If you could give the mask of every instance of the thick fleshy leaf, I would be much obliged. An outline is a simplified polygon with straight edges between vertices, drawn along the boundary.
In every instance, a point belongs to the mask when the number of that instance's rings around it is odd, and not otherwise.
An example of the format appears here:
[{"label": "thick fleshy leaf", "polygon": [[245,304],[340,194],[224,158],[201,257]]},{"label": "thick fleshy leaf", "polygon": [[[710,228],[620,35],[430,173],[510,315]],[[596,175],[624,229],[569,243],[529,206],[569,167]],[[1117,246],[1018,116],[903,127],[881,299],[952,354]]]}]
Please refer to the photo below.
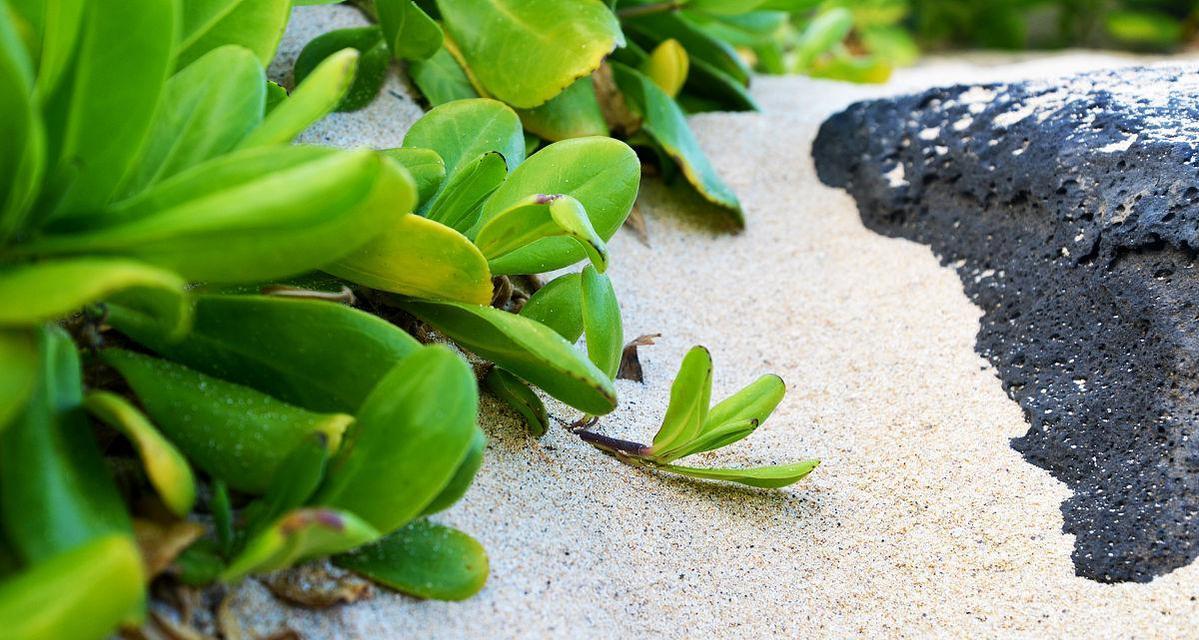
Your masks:
[{"label": "thick fleshy leaf", "polygon": [[414,181],[418,196],[418,207],[427,202],[440,188],[446,176],[445,164],[437,153],[430,149],[408,148],[395,148],[378,152],[395,161],[405,168]]},{"label": "thick fleshy leaf", "polygon": [[226,44],[237,44],[251,50],[263,66],[269,65],[286,26],[291,9],[291,0],[189,0],[183,2],[182,25],[177,56],[178,67],[184,67],[211,50]]},{"label": "thick fleshy leaf", "polygon": [[[598,237],[607,242],[627,218],[637,194],[640,180],[640,164],[634,152],[624,143],[610,138],[589,137],[561,141],[543,148],[518,167],[484,205],[482,220],[484,224],[499,213],[516,205],[534,194],[558,194],[570,196],[581,203]],[[574,238],[552,237],[543,239],[494,261],[492,266],[504,273],[540,273],[572,265],[588,256],[583,248]]]},{"label": "thick fleshy leaf", "polygon": [[578,409],[594,415],[604,415],[616,407],[616,394],[611,380],[553,330],[532,320],[491,307],[448,302],[426,302],[406,300],[400,302],[400,306],[436,328],[467,349],[543,389],[552,396]]},{"label": "thick fleshy leaf", "polygon": [[842,7],[834,7],[822,12],[810,21],[799,38],[794,54],[798,68],[805,69],[819,56],[827,52],[845,39],[853,28],[853,16],[849,9]]},{"label": "thick fleshy leaf", "polygon": [[729,469],[699,468],[674,465],[662,465],[658,468],[691,477],[706,479],[727,481],[760,488],[781,488],[797,482],[805,477],[821,463],[817,459],[788,464],[742,469]]},{"label": "thick fleshy leaf", "polygon": [[437,0],[447,30],[459,47],[466,62],[488,92],[507,103],[520,108],[537,107],[560,93],[575,81],[598,68],[604,57],[624,41],[617,19],[607,6],[599,0]]},{"label": "thick fleshy leaf", "polygon": [[608,136],[609,130],[596,95],[595,87],[590,76],[586,76],[577,80],[562,92],[547,102],[533,109],[517,110],[525,129],[547,140],[558,141],[573,138],[592,136]]},{"label": "thick fleshy leaf", "polygon": [[510,170],[524,162],[524,140],[520,119],[512,109],[498,101],[482,98],[450,102],[434,108],[413,124],[405,136],[403,146],[407,148],[422,148],[434,150],[443,160],[447,177],[451,177],[463,166],[488,152],[498,152],[505,160]]},{"label": "thick fleshy leaf", "polygon": [[582,247],[593,265],[601,271],[606,270],[608,257],[606,244],[593,227],[587,212],[575,198],[565,195],[539,195],[531,196],[492,216],[482,226],[474,240],[480,251],[489,261],[493,275],[507,275],[523,272],[514,270],[522,263],[518,261],[503,262],[504,258],[543,239],[562,236],[573,239]]},{"label": "thick fleshy leaf", "polygon": [[472,483],[475,476],[482,464],[487,440],[486,436],[481,429],[476,428],[467,453],[454,475],[433,501],[428,504],[422,512],[422,515],[434,514],[449,508],[464,496]]},{"label": "thick fleshy leaf", "polygon": [[334,30],[321,35],[309,42],[303,49],[296,60],[293,71],[295,82],[300,85],[316,68],[319,63],[342,50],[351,48],[360,52],[352,83],[345,96],[335,108],[339,111],[355,111],[363,108],[373,101],[381,89],[389,67],[390,60],[380,27],[368,27]]},{"label": "thick fleshy leaf", "polygon": [[258,296],[202,295],[196,298],[193,328],[182,340],[173,340],[157,326],[140,321],[118,305],[111,305],[108,322],[121,332],[162,355],[201,372],[258,389],[284,401],[313,411],[354,413],[379,380],[397,361],[419,349],[419,343],[394,325],[371,314],[325,301]]},{"label": "thick fleshy leaf", "polygon": [[739,421],[723,423],[719,426],[702,433],[690,441],[677,443],[667,449],[659,450],[655,447],[647,454],[662,462],[669,462],[694,454],[714,450],[734,443],[751,435],[760,424],[756,419],[748,419]]},{"label": "thick fleshy leaf", "polygon": [[347,436],[344,446],[330,467],[325,485],[315,498],[314,503],[346,510],[357,514],[384,534],[390,533],[419,515],[446,487],[468,455],[477,430],[478,397],[477,384],[469,365],[445,346],[427,346],[403,359],[381,380],[358,412],[356,424]]},{"label": "thick fleshy leaf", "polygon": [[23,247],[30,254],[113,254],[133,256],[151,264],[173,270],[188,279],[215,283],[257,281],[289,276],[316,268],[356,249],[407,210],[415,200],[415,190],[405,172],[393,162],[367,150],[345,152],[315,147],[288,146],[243,150],[197,166],[162,183],[112,210],[124,222],[85,232],[42,237]]},{"label": "thick fleshy leaf", "polygon": [[629,18],[625,22],[625,28],[633,38],[648,49],[667,39],[675,39],[685,48],[691,60],[703,60],[731,76],[743,85],[748,86],[751,70],[732,46],[702,31],[684,15],[676,12],[657,12]]},{"label": "thick fleshy leaf", "polygon": [[[35,102],[33,65],[7,12],[0,15],[0,140],[5,140],[5,152],[0,154],[0,244],[5,241],[22,227],[29,207],[36,196],[45,162],[43,132]],[[58,3],[72,4],[66,0],[58,0]]]},{"label": "thick fleshy leaf", "polygon": [[393,56],[400,59],[421,60],[430,58],[441,48],[443,39],[441,28],[421,9],[411,0],[376,0],[375,5],[379,23],[385,37],[386,43]]},{"label": "thick fleshy leaf", "polygon": [[103,361],[117,370],[129,384],[142,405],[164,434],[198,466],[210,474],[227,482],[230,487],[249,493],[262,493],[268,486],[285,457],[311,433],[320,432],[329,438],[331,448],[336,449],[344,431],[353,420],[351,415],[315,413],[284,403],[258,391],[205,375],[172,362],[118,349],[107,349],[102,352]]},{"label": "thick fleshy leaf", "polygon": [[125,435],[133,444],[145,469],[148,478],[165,505],[178,517],[184,518],[191,510],[196,498],[195,479],[186,458],[175,448],[139,410],[122,397],[106,391],[93,391],[84,398],[84,406],[91,415]]},{"label": "thick fleshy leaf", "polygon": [[408,72],[413,82],[424,96],[431,106],[436,107],[452,101],[478,98],[479,94],[474,88],[468,76],[454,57],[446,48],[442,47],[429,58],[425,60],[412,60],[408,66]]},{"label": "thick fleshy leaf", "polygon": [[82,372],[75,344],[63,330],[53,325],[39,331],[40,374],[33,394],[23,411],[0,435],[0,522],[7,540],[27,564],[37,563],[106,535],[131,533],[131,522],[94,439],[89,422],[82,409]]},{"label": "thick fleshy leaf", "polygon": [[36,86],[38,95],[44,97],[52,95],[66,77],[74,56],[82,28],[82,24],[87,6],[87,0],[9,0],[8,5],[17,17],[27,23],[32,33],[30,37],[32,48],[37,50]]},{"label": "thick fleshy leaf", "polygon": [[580,273],[571,273],[559,277],[551,281],[534,293],[520,310],[520,315],[543,324],[552,329],[572,344],[583,334],[584,328],[581,305]]},{"label": "thick fleshy leaf", "polygon": [[659,43],[650,53],[641,70],[662,89],[669,97],[675,97],[682,88],[687,79],[689,67],[689,59],[686,51],[677,40],[670,38]]},{"label": "thick fleshy leaf", "polygon": [[312,434],[300,441],[281,463],[277,472],[260,500],[246,508],[247,531],[255,532],[305,503],[315,494],[324,478],[327,466],[332,454],[329,439],[320,432]]},{"label": "thick fleshy leaf", "polygon": [[334,558],[335,564],[360,574],[380,584],[415,597],[439,600],[464,600],[475,594],[483,587],[489,572],[489,562],[483,546],[466,534],[455,529],[435,524],[422,519],[411,523],[373,544]]},{"label": "thick fleshy leaf", "polygon": [[549,418],[543,402],[527,384],[514,375],[498,367],[493,367],[483,380],[484,387],[521,416],[530,434],[539,438],[549,430]]},{"label": "thick fleshy leaf", "polygon": [[490,301],[492,296],[491,274],[486,260],[474,245],[462,234],[437,222],[413,215],[409,215],[386,227],[375,238],[356,251],[323,268],[331,274],[370,288],[417,297],[454,300],[484,304]]},{"label": "thick fleshy leaf", "polygon": [[68,100],[61,147],[57,156],[56,181],[64,191],[53,216],[69,216],[92,213],[110,200],[130,173],[145,141],[171,67],[178,17],[175,3],[156,0],[129,0],[116,6],[92,1],[87,7],[70,90],[61,99]]},{"label": "thick fleshy leaf", "polygon": [[[768,0],[685,0],[686,9],[695,9],[717,15],[736,15],[752,11],[764,4]],[[794,0],[791,0],[795,4],[800,4]]]},{"label": "thick fleshy leaf", "polygon": [[174,273],[134,261],[117,258],[76,258],[28,264],[0,271],[0,298],[8,302],[0,311],[0,326],[30,326],[63,318],[77,312],[85,305],[111,299],[116,302],[123,301],[150,321],[160,323],[168,335],[178,336],[187,330],[191,319],[191,306],[186,293],[186,283]]},{"label": "thick fleshy leaf", "polygon": [[380,538],[380,533],[367,522],[350,512],[324,508],[307,508],[291,512],[248,541],[245,548],[221,575],[220,580],[227,583],[235,582],[252,573],[263,573],[285,569],[307,559],[345,552]]},{"label": "thick fleshy leaf", "polygon": [[739,226],[744,224],[738,199],[732,191],[721,179],[709,162],[677,104],[650,79],[638,71],[619,63],[612,63],[614,77],[630,105],[643,119],[643,129],[678,163],[687,179],[704,198],[727,209],[733,222]]},{"label": "thick fleshy leaf", "polygon": [[0,362],[5,363],[0,369],[0,434],[24,408],[34,391],[38,378],[40,366],[37,347],[31,333],[27,331],[11,330],[0,330]]},{"label": "thick fleshy leaf", "polygon": [[713,105],[706,110],[725,111],[755,111],[760,110],[758,103],[746,89],[732,77],[703,60],[695,60],[691,66],[684,88],[684,98],[693,98],[692,103],[685,105],[691,112],[700,111],[692,106],[695,98]]},{"label": "thick fleshy leaf", "polygon": [[424,212],[425,216],[463,233],[470,229],[478,220],[483,202],[507,179],[508,171],[505,159],[498,152],[489,152],[463,165],[447,180],[440,193],[430,202]]},{"label": "thick fleshy leaf", "polygon": [[669,450],[673,445],[689,442],[700,433],[705,422],[710,403],[713,367],[710,355],[704,347],[697,346],[692,348],[684,358],[672,386],[670,400],[660,429],[653,439],[653,449],[659,451]]},{"label": "thick fleshy leaf", "polygon": [[592,362],[611,379],[615,379],[621,360],[624,344],[621,314],[614,289],[609,278],[589,265],[583,271],[581,277],[581,307],[588,355]]},{"label": "thick fleshy leaf", "polygon": [[286,99],[267,114],[261,124],[243,139],[239,147],[244,149],[290,142],[311,125],[336,109],[349,92],[353,84],[360,54],[354,49],[343,49],[323,59],[307,76]]},{"label": "thick fleshy leaf", "polygon": [[249,50],[238,46],[225,46],[213,50],[173,76],[167,83],[162,103],[154,119],[147,145],[143,152],[132,180],[124,192],[131,195],[159,181],[231,150],[261,121],[266,97],[266,79],[264,70]]},{"label": "thick fleshy leaf", "polygon": [[0,583],[0,624],[6,637],[23,640],[100,639],[109,637],[121,623],[142,619],[145,600],[144,574],[137,546],[129,535],[109,535],[52,557]]},{"label": "thick fleshy leaf", "polygon": [[764,423],[784,397],[786,389],[783,380],[777,375],[767,374],[711,408],[709,411],[702,431],[706,432],[729,423],[747,420],[756,420],[760,423]]}]

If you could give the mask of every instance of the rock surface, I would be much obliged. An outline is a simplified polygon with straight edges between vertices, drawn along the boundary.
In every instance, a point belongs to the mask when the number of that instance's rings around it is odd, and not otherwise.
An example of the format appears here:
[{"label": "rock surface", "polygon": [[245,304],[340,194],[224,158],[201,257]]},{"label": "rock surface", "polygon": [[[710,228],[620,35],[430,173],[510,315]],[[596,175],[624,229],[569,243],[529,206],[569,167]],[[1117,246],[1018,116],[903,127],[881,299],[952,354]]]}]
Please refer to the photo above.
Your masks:
[{"label": "rock surface", "polygon": [[1199,236],[1199,71],[1194,66],[1162,66],[1091,73],[1054,81],[938,88],[907,97],[858,103],[825,122],[812,149],[821,181],[847,189],[857,202],[864,224],[875,232],[928,244],[943,263],[955,268],[968,295],[983,311],[976,349],[997,368],[1007,394],[1021,405],[1031,428],[1012,444],[1028,460],[1069,485],[1074,495],[1062,504],[1065,532],[1076,535],[1073,558],[1078,574],[1104,582],[1145,581],[1192,562],[1199,554],[1199,487],[1199,273],[1195,264]]}]

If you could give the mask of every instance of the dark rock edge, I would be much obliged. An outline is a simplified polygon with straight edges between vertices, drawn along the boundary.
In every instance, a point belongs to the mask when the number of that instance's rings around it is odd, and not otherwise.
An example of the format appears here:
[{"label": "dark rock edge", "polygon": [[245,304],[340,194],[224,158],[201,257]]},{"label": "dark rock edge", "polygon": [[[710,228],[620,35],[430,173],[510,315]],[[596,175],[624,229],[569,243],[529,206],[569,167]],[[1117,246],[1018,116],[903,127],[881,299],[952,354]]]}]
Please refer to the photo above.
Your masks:
[{"label": "dark rock edge", "polygon": [[[1193,432],[1199,412],[1199,278],[1195,265],[1199,244],[1199,172],[1197,165],[1199,101],[1194,68],[1159,67],[1088,74],[1057,82],[936,88],[917,95],[855,104],[823,123],[812,149],[819,177],[827,185],[844,188],[856,199],[864,225],[877,233],[928,244],[943,263],[956,269],[968,296],[983,310],[975,348],[997,368],[1005,392],[1021,406],[1031,428],[1011,445],[1029,461],[1070,486],[1074,495],[1062,504],[1063,532],[1076,535],[1073,558],[1077,574],[1102,582],[1146,581],[1192,562],[1199,553],[1199,445]],[[1036,108],[1036,101],[1051,102],[1055,108]],[[1020,109],[1032,114],[1017,120]]]}]

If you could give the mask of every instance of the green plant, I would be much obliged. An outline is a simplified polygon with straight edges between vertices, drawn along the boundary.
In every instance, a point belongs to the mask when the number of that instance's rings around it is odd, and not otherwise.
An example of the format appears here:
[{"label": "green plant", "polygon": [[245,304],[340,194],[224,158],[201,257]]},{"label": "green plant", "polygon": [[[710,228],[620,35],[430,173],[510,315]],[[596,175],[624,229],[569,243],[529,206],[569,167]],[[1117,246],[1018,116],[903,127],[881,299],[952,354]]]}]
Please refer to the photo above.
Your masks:
[{"label": "green plant", "polygon": [[818,459],[786,464],[743,469],[702,468],[677,465],[673,463],[682,458],[728,446],[749,436],[769,417],[785,394],[785,385],[777,376],[767,375],[710,408],[712,377],[712,363],[708,350],[696,346],[685,356],[671,390],[671,398],[659,430],[650,445],[611,438],[591,431],[579,431],[578,435],[584,440],[629,464],[697,478],[728,481],[763,488],[780,488],[801,480],[819,465]]},{"label": "green plant", "polygon": [[[477,423],[479,380],[524,416],[533,434],[545,433],[550,417],[534,387],[591,417],[610,413],[618,404],[614,383],[624,346],[619,304],[607,275],[608,241],[629,215],[640,183],[640,161],[629,146],[601,134],[530,146],[524,131],[536,105],[516,110],[495,99],[473,97],[441,104],[412,126],[400,149],[346,151],[290,144],[299,133],[337,107],[352,107],[369,97],[381,60],[373,32],[331,36],[304,59],[300,82],[289,94],[264,76],[291,9],[290,0],[133,0],[117,5],[91,0],[0,0],[0,125],[7,143],[0,155],[0,549],[0,620],[16,638],[98,637],[143,620],[148,583],[166,573],[189,586],[228,582],[319,557],[418,597],[462,599],[481,589],[489,568],[482,546],[465,534],[426,520],[463,497],[483,459],[486,440]],[[612,73],[667,154],[699,153],[669,94],[634,68],[613,63]],[[402,57],[444,53],[439,27],[414,4],[378,5],[387,50]],[[527,105],[545,94],[545,78],[510,87],[502,69],[485,70],[510,98]],[[735,199],[692,157],[694,178],[714,198]],[[586,42],[611,31],[615,17],[601,4]],[[144,549],[140,561],[133,530],[174,532]],[[534,275],[579,264],[585,268],[538,287]],[[592,71],[558,56],[554,77]],[[477,370],[445,344],[446,340],[487,361]],[[462,26],[463,51],[490,51]],[[680,53],[666,51],[656,66],[678,70]],[[604,57],[611,44],[601,38],[586,55]]]}]

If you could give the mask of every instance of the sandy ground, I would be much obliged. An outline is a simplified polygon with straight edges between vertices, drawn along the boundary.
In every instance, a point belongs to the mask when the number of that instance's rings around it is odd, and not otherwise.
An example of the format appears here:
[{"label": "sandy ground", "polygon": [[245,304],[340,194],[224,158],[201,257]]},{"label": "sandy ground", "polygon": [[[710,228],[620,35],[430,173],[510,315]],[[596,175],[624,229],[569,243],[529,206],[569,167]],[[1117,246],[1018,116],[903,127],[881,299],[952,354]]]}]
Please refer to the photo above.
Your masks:
[{"label": "sandy ground", "polygon": [[[817,456],[825,462],[808,480],[780,492],[745,490],[660,476],[623,466],[558,428],[539,441],[527,437],[514,417],[488,397],[482,402],[489,454],[474,486],[460,505],[438,518],[480,538],[490,552],[492,575],[484,591],[465,603],[424,602],[390,593],[353,605],[316,612],[276,605],[257,582],[243,585],[234,607],[258,630],[288,625],[309,638],[720,637],[927,637],[1192,637],[1199,622],[1199,566],[1189,566],[1144,585],[1103,585],[1075,576],[1059,509],[1067,488],[1024,461],[1007,443],[1027,428],[1019,408],[1004,395],[992,368],[972,350],[980,312],[966,300],[957,278],[922,246],[873,234],[862,227],[851,197],[817,182],[808,151],[821,119],[852,101],[940,83],[1043,76],[1127,62],[1116,58],[1075,53],[997,66],[991,60],[937,61],[898,74],[889,86],[862,87],[797,78],[760,78],[752,89],[765,108],[761,114],[702,114],[691,121],[716,167],[742,197],[750,227],[740,235],[719,235],[693,217],[661,187],[650,182],[639,205],[648,219],[650,247],[623,230],[612,242],[612,275],[621,299],[628,336],[661,331],[659,345],[643,350],[646,384],[618,382],[622,405],[599,426],[610,435],[647,441],[658,425],[677,363],[692,344],[705,344],[715,356],[717,397],[767,372],[778,372],[790,390],[777,412],[753,437],[708,461],[748,465]],[[396,123],[411,119],[411,102],[385,94],[369,113],[340,117],[309,134],[308,139],[379,146],[397,145]],[[561,405],[550,408],[560,418],[574,417]]]}]

